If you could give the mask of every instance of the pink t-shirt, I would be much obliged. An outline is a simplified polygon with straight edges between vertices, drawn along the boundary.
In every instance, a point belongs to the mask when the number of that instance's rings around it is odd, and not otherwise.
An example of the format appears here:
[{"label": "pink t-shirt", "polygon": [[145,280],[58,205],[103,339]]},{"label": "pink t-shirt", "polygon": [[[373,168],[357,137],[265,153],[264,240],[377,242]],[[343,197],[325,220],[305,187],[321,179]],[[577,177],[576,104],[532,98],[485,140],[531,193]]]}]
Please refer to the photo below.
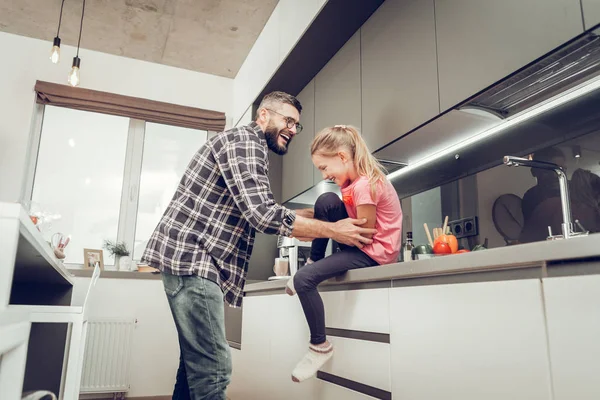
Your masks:
[{"label": "pink t-shirt", "polygon": [[357,218],[357,207],[361,205],[367,205],[371,204],[376,206],[376,221],[375,228],[378,232],[372,237],[373,241],[370,245],[366,245],[361,249],[374,260],[381,264],[388,264],[397,262],[398,257],[401,245],[402,217],[401,205],[396,192],[394,188],[390,182],[386,180],[378,182],[376,186],[376,200],[371,199],[371,186],[367,177],[361,176],[349,185],[341,189],[342,195],[342,199],[345,205],[349,217],[353,218]]}]

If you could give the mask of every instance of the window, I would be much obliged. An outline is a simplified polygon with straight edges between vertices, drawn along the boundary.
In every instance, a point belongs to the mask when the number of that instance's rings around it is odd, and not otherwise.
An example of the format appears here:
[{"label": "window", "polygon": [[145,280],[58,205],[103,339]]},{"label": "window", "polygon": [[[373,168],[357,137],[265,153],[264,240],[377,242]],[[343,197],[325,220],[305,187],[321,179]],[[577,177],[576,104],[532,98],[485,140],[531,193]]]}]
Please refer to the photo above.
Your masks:
[{"label": "window", "polygon": [[[60,215],[60,219],[54,221],[48,234],[59,232],[72,235],[68,248],[68,262],[83,264],[83,248],[100,248],[104,238],[115,238],[117,235],[127,140],[129,119],[125,118],[54,107],[46,107],[40,144],[32,200],[49,212]],[[112,260],[106,259],[105,263],[110,264]]]},{"label": "window", "polygon": [[[187,165],[195,152],[204,144],[207,138],[207,132],[203,131],[158,124],[127,118],[51,106],[45,106],[43,110],[43,122],[39,138],[39,148],[30,200],[43,210],[60,217],[47,226],[42,232],[48,241],[56,231],[71,236],[71,240],[66,250],[66,264],[83,264],[83,248],[101,249],[105,239],[124,241],[135,259],[139,260],[151,234],[167,206]],[[104,252],[105,265],[114,265],[114,259]]]},{"label": "window", "polygon": [[137,214],[133,258],[138,261],[142,255],[149,238],[170,201],[186,168],[194,154],[205,142],[207,138],[207,132],[199,132],[195,130],[151,123],[146,123],[142,164],[141,169],[140,192]]}]

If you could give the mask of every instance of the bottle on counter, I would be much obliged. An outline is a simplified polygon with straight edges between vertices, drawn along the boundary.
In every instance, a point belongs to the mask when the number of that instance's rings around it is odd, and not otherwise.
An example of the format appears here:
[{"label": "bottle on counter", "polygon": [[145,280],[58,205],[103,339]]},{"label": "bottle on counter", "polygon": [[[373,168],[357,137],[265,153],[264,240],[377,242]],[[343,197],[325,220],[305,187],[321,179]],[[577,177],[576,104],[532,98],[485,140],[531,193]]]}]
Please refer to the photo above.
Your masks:
[{"label": "bottle on counter", "polygon": [[412,259],[412,251],[414,247],[413,242],[412,232],[408,231],[406,235],[406,241],[402,247],[402,258],[403,262],[411,261]]}]

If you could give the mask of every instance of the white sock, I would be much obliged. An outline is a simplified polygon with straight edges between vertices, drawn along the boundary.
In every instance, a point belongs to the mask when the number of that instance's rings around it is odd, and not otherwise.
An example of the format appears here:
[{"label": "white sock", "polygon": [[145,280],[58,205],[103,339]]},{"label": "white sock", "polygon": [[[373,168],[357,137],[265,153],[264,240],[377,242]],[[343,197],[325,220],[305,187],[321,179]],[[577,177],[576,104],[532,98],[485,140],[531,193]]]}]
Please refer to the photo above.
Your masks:
[{"label": "white sock", "polygon": [[330,343],[328,347],[321,347],[310,345],[308,353],[301,359],[292,372],[292,380],[295,382],[301,382],[316,375],[317,371],[333,356],[333,347]]},{"label": "white sock", "polygon": [[292,296],[296,294],[296,289],[295,291],[293,280],[295,278],[291,277],[287,282],[285,291],[287,292],[285,293],[291,296]]}]

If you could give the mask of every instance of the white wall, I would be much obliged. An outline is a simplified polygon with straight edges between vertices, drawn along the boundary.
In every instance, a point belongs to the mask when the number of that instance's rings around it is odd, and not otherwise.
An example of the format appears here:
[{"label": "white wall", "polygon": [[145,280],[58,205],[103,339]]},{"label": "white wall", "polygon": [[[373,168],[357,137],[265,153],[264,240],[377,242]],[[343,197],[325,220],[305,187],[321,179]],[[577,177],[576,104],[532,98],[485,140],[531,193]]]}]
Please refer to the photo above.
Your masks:
[{"label": "white wall", "polygon": [[[0,110],[2,110],[0,121],[0,201],[18,201],[24,176],[29,135],[35,96],[33,90],[36,80],[65,84],[76,49],[63,44],[60,64],[54,65],[48,59],[51,42],[28,38],[0,32],[0,47],[4,56],[0,65]],[[231,125],[233,85],[234,80],[157,64],[130,59],[82,49],[80,53],[81,63],[81,87],[183,105],[225,112]]]},{"label": "white wall", "polygon": [[233,124],[239,120],[263,88],[318,13],[327,0],[280,0],[239,71],[234,81],[233,112]]},{"label": "white wall", "polygon": [[[131,356],[131,387],[127,397],[171,395],[179,360],[179,349],[177,335],[161,280],[131,279],[105,279],[101,276],[94,290],[94,294],[90,301],[90,309],[89,316],[90,320],[111,318],[137,318],[138,322],[135,327]],[[75,286],[73,296],[74,304],[78,304],[82,301],[89,284],[90,278],[75,278]]]}]

